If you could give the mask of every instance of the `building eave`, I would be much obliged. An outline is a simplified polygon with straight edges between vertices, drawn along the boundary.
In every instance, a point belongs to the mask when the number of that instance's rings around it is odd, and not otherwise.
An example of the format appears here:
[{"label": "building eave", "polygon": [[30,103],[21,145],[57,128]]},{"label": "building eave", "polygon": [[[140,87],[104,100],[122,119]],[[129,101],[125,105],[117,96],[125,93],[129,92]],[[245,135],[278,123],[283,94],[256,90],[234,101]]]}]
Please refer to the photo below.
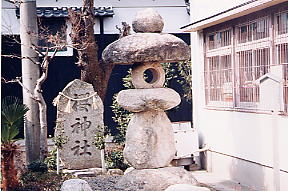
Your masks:
[{"label": "building eave", "polygon": [[[279,4],[283,2],[287,2],[288,0],[254,0],[249,3],[243,4],[243,6],[237,6],[234,8],[232,8],[217,14],[193,23],[191,23],[185,26],[181,27],[182,30],[183,28],[183,32],[193,32],[201,30],[205,28],[234,19],[255,12],[277,4]],[[192,10],[193,12],[193,7]]]},{"label": "building eave", "polygon": [[[82,7],[37,7],[36,12],[37,16],[40,17],[50,18],[51,17],[55,18],[60,17],[68,17],[68,9],[78,12],[82,11]],[[110,6],[108,7],[94,7],[94,12],[93,12],[95,17],[111,17],[114,15],[114,11],[112,7]],[[20,8],[18,7],[16,7],[16,17],[19,18],[20,18]]]}]

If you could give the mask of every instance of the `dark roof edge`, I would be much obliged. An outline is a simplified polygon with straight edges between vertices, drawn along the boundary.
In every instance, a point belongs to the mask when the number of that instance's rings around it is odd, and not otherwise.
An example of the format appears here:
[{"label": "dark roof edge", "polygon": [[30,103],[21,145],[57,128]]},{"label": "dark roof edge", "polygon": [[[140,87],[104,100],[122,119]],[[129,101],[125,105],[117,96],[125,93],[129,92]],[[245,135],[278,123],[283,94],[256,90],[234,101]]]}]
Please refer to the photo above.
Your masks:
[{"label": "dark roof edge", "polygon": [[201,22],[215,17],[223,14],[236,9],[244,6],[257,1],[259,0],[251,0],[247,2],[246,2],[231,8],[223,11],[214,15],[208,17],[194,22],[181,27],[180,28],[180,29],[184,29],[185,28]]},{"label": "dark roof edge", "polygon": [[[82,10],[84,8],[80,7],[36,7],[36,13],[38,17],[44,17],[48,18],[53,17],[68,17],[68,9],[72,8],[71,9],[78,12]],[[94,7],[94,13],[93,13],[95,17],[112,17],[114,14],[113,8],[110,6],[106,6],[108,7]],[[17,6],[15,10],[16,14],[16,18],[20,18],[20,8],[18,7]]]}]

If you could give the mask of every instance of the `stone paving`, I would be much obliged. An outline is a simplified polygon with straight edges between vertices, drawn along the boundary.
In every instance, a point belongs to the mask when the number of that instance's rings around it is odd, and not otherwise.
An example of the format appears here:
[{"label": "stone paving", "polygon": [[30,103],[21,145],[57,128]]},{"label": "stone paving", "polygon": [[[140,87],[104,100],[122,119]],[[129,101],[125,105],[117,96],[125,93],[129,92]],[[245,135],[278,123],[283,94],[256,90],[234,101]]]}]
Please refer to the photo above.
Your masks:
[{"label": "stone paving", "polygon": [[244,185],[241,185],[240,183],[227,179],[222,179],[215,175],[215,174],[205,171],[193,171],[192,173],[195,178],[200,182],[202,187],[203,186],[207,187],[211,189],[211,191],[259,191]]}]

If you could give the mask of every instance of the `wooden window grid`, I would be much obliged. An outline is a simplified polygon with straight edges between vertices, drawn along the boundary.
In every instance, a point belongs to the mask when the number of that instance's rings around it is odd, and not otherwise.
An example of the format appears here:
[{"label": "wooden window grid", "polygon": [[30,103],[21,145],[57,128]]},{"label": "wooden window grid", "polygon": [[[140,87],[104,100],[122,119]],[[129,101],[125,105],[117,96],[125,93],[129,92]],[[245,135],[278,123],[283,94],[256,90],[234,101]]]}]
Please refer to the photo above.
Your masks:
[{"label": "wooden window grid", "polygon": [[[205,34],[205,60],[204,71],[205,91],[206,105],[216,107],[231,107],[253,109],[257,109],[259,104],[259,87],[253,82],[263,75],[269,72],[272,65],[283,64],[283,92],[284,112],[288,114],[288,10],[279,13],[273,14],[240,24],[227,29],[210,32]],[[274,18],[273,23],[271,18]]]},{"label": "wooden window grid", "polygon": [[275,34],[276,58],[276,64],[284,66],[283,67],[283,91],[284,113],[288,114],[288,10],[275,14],[275,21],[274,19],[275,27]]},{"label": "wooden window grid", "polygon": [[261,18],[239,25],[236,29],[237,39],[237,43],[244,43],[261,39],[269,37],[269,24],[270,26],[269,17],[267,16],[262,18]]},{"label": "wooden window grid", "polygon": [[284,107],[283,109],[285,113],[288,113],[288,43],[282,43],[284,44],[280,44],[276,45],[277,57],[278,64],[281,64],[283,67],[283,97]]},{"label": "wooden window grid", "polygon": [[276,34],[279,35],[288,33],[288,11],[285,11],[281,12],[277,14],[276,15]]},{"label": "wooden window grid", "polygon": [[259,102],[259,89],[258,85],[257,85],[253,82],[263,75],[269,72],[270,68],[270,52],[269,48],[261,48],[263,49],[258,49],[252,50],[254,49],[238,52],[237,53],[238,68],[239,76],[239,83],[237,88],[239,89],[239,102],[236,104],[240,107],[257,107],[257,103]]},{"label": "wooden window grid", "polygon": [[[220,102],[223,102],[227,104],[225,105],[231,105],[233,100],[232,71],[231,59],[231,55],[223,55],[219,56],[214,56],[210,57],[207,59],[208,63],[206,68],[205,69],[206,76],[207,78],[205,79],[206,83],[205,89],[207,94],[205,94],[210,96],[206,98],[211,102],[215,102],[213,103],[216,104]],[[230,104],[226,102],[231,102]]]},{"label": "wooden window grid", "polygon": [[223,30],[211,33],[207,36],[208,47],[206,47],[210,50],[214,49],[231,45],[231,29],[227,29]]}]

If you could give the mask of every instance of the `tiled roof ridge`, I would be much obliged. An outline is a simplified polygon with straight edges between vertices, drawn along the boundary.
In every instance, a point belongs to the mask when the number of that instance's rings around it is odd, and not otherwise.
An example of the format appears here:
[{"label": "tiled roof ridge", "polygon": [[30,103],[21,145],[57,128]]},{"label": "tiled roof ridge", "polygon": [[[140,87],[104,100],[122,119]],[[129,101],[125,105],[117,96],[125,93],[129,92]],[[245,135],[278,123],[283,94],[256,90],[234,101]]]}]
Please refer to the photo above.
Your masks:
[{"label": "tiled roof ridge", "polygon": [[[80,11],[84,8],[80,7],[37,7],[37,8],[36,12],[38,17],[44,17],[48,18],[53,17],[68,17],[68,9],[70,8],[75,11]],[[106,6],[108,7],[94,7],[94,16],[97,17],[110,17],[114,15],[114,12],[112,7],[110,6]],[[16,17],[19,18],[20,18],[20,9],[18,8],[16,8]]]}]

